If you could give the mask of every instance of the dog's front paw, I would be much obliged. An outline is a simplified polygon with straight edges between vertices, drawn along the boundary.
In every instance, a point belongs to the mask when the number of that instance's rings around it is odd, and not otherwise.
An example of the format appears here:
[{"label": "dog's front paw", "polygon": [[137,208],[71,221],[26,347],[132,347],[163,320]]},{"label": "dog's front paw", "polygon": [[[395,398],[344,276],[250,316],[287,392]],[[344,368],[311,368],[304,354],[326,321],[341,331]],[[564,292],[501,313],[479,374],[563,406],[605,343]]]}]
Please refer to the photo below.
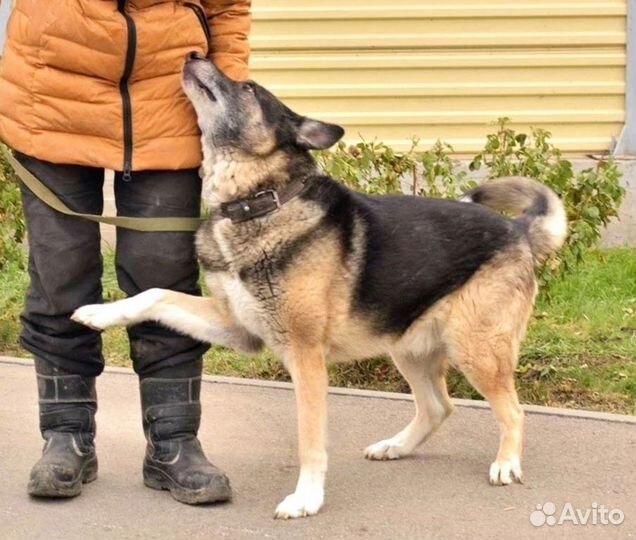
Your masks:
[{"label": "dog's front paw", "polygon": [[364,451],[365,458],[372,460],[393,460],[401,458],[405,453],[402,446],[392,439],[386,439],[368,446]]},{"label": "dog's front paw", "polygon": [[298,491],[287,496],[277,507],[275,511],[275,519],[290,519],[309,516],[317,514],[323,504],[324,496],[322,491],[307,492],[309,491],[298,492]]},{"label": "dog's front paw", "polygon": [[118,302],[109,304],[98,304],[86,305],[79,308],[72,314],[71,319],[81,324],[97,330],[103,330],[109,326],[120,325],[125,325],[128,321]]},{"label": "dog's front paw", "polygon": [[523,477],[519,457],[514,457],[508,460],[497,460],[491,464],[489,472],[489,481],[491,485],[509,485],[514,481],[519,483],[523,483]]}]

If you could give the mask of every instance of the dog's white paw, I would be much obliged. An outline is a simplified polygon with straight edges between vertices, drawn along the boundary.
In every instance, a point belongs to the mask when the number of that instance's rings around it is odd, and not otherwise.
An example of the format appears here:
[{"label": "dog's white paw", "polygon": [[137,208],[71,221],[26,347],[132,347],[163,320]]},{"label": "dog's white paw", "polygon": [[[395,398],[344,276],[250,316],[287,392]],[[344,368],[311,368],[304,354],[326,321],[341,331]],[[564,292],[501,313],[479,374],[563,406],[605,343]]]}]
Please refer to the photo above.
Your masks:
[{"label": "dog's white paw", "polygon": [[116,325],[126,325],[129,321],[119,302],[115,302],[108,304],[98,304],[86,305],[79,308],[72,314],[71,319],[81,324],[97,330],[102,330],[108,327]]},{"label": "dog's white paw", "polygon": [[394,460],[403,457],[405,454],[404,448],[393,439],[386,439],[368,446],[364,451],[365,458],[372,460]]},{"label": "dog's white paw", "polygon": [[519,457],[514,457],[508,460],[497,460],[491,464],[489,472],[489,481],[491,485],[509,485],[514,481],[519,483],[523,483],[523,477]]},{"label": "dog's white paw", "polygon": [[297,491],[287,496],[277,507],[275,511],[275,519],[291,519],[309,516],[317,514],[323,504],[324,496],[322,490],[304,490],[300,492]]}]

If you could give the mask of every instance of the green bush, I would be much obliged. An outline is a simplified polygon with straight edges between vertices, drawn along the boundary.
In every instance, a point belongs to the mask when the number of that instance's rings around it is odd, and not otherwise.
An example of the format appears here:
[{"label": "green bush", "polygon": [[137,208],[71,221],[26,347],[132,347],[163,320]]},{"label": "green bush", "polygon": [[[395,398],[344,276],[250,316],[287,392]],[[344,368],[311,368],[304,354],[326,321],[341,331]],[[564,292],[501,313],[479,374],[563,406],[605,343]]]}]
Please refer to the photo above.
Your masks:
[{"label": "green bush", "polygon": [[[488,179],[511,175],[521,175],[534,178],[552,188],[563,200],[569,220],[569,232],[564,248],[546,263],[540,273],[541,282],[546,285],[555,277],[574,268],[583,258],[586,252],[598,244],[603,227],[616,215],[626,192],[620,185],[621,173],[612,160],[599,161],[596,167],[575,173],[571,162],[563,158],[561,151],[550,142],[551,134],[543,129],[532,128],[530,134],[518,133],[510,127],[508,117],[497,120],[497,130],[487,136],[484,148],[470,161],[469,170],[474,171],[486,166]],[[450,155],[454,150],[449,144],[438,141],[428,150],[419,152],[417,139],[414,139],[410,148],[403,152],[397,152],[381,142],[360,142],[351,146],[341,143],[332,151],[317,153],[318,161],[327,173],[355,189],[372,194],[406,192],[415,195],[456,199],[476,184]]]},{"label": "green bush", "polygon": [[19,189],[16,177],[0,150],[0,271],[9,264],[17,264],[20,268],[24,268],[26,259],[22,244],[25,236],[25,224],[21,206]]},{"label": "green bush", "polygon": [[620,184],[621,173],[612,160],[599,161],[596,166],[575,174],[571,162],[563,158],[561,151],[550,142],[550,133],[542,129],[532,127],[530,135],[516,132],[510,128],[508,118],[500,118],[497,132],[487,136],[485,147],[470,163],[469,170],[476,170],[483,166],[488,167],[488,179],[511,175],[520,175],[532,177],[550,187],[561,197],[567,212],[569,231],[563,248],[549,260],[540,273],[541,281],[546,284],[557,275],[571,270],[582,261],[586,252],[597,245],[603,228],[612,217],[616,217],[626,191]]},{"label": "green bush", "polygon": [[416,142],[414,142],[410,150],[406,152],[397,152],[383,143],[374,141],[370,142],[362,141],[355,145],[347,147],[344,142],[340,142],[333,152],[320,152],[316,154],[319,163],[328,174],[354,189],[371,194],[381,194],[399,192],[401,188],[401,182],[404,177],[414,171]]}]

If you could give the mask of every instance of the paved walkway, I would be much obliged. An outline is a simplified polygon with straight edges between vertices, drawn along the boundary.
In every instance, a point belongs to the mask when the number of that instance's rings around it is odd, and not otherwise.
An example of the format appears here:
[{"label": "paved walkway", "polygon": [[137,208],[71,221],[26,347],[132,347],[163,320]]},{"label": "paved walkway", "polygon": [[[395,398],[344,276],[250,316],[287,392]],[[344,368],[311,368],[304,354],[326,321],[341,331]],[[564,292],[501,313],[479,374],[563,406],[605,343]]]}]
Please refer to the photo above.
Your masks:
[{"label": "paved walkway", "polygon": [[[460,406],[442,429],[411,458],[393,462],[370,462],[362,459],[362,449],[369,443],[394,433],[410,419],[413,404],[407,399],[393,399],[394,395],[330,395],[330,465],[325,506],[320,516],[285,522],[271,519],[276,504],[294,488],[296,476],[294,396],[287,387],[244,384],[237,380],[205,383],[202,393],[204,416],[201,438],[210,455],[231,477],[235,501],[223,506],[191,507],[174,502],[166,493],[143,488],[140,468],[144,450],[136,379],[128,370],[110,371],[99,378],[98,449],[100,468],[98,481],[86,486],[80,498],[64,501],[31,501],[25,492],[25,479],[42,446],[37,434],[36,388],[32,366],[0,358],[0,538],[56,540],[93,539],[335,539],[344,538],[377,539],[636,539],[636,424],[632,417],[599,416],[589,419],[530,412],[526,418],[525,484],[498,488],[488,486],[485,473],[497,447],[497,430],[489,410],[479,406]],[[626,515],[622,525],[562,525],[534,527],[529,518],[538,503],[555,503],[557,517],[567,502],[583,513],[595,504],[619,509]]]}]

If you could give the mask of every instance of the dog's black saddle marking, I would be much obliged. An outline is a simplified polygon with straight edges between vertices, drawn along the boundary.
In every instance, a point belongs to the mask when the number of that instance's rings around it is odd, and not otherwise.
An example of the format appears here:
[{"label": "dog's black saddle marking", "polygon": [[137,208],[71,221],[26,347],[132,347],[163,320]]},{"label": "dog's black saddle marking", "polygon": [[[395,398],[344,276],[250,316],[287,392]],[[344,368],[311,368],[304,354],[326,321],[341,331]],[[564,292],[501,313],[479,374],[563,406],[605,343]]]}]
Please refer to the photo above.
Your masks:
[{"label": "dog's black saddle marking", "polygon": [[380,323],[388,331],[403,332],[422,314],[437,301],[462,285],[485,263],[522,233],[516,223],[482,206],[439,199],[399,196],[366,197],[357,195],[358,208],[367,226],[365,263],[356,294],[358,305],[365,310],[373,310],[379,315]]},{"label": "dog's black saddle marking", "polygon": [[436,302],[465,283],[478,269],[498,252],[524,234],[522,225],[478,204],[410,196],[369,196],[354,192],[328,178],[322,177],[302,196],[320,203],[326,211],[326,222],[341,231],[342,252],[349,254],[354,249],[353,223],[357,220],[361,221],[365,231],[363,262],[355,293],[355,308],[377,320],[378,330],[393,333],[402,333],[421,315]]}]

